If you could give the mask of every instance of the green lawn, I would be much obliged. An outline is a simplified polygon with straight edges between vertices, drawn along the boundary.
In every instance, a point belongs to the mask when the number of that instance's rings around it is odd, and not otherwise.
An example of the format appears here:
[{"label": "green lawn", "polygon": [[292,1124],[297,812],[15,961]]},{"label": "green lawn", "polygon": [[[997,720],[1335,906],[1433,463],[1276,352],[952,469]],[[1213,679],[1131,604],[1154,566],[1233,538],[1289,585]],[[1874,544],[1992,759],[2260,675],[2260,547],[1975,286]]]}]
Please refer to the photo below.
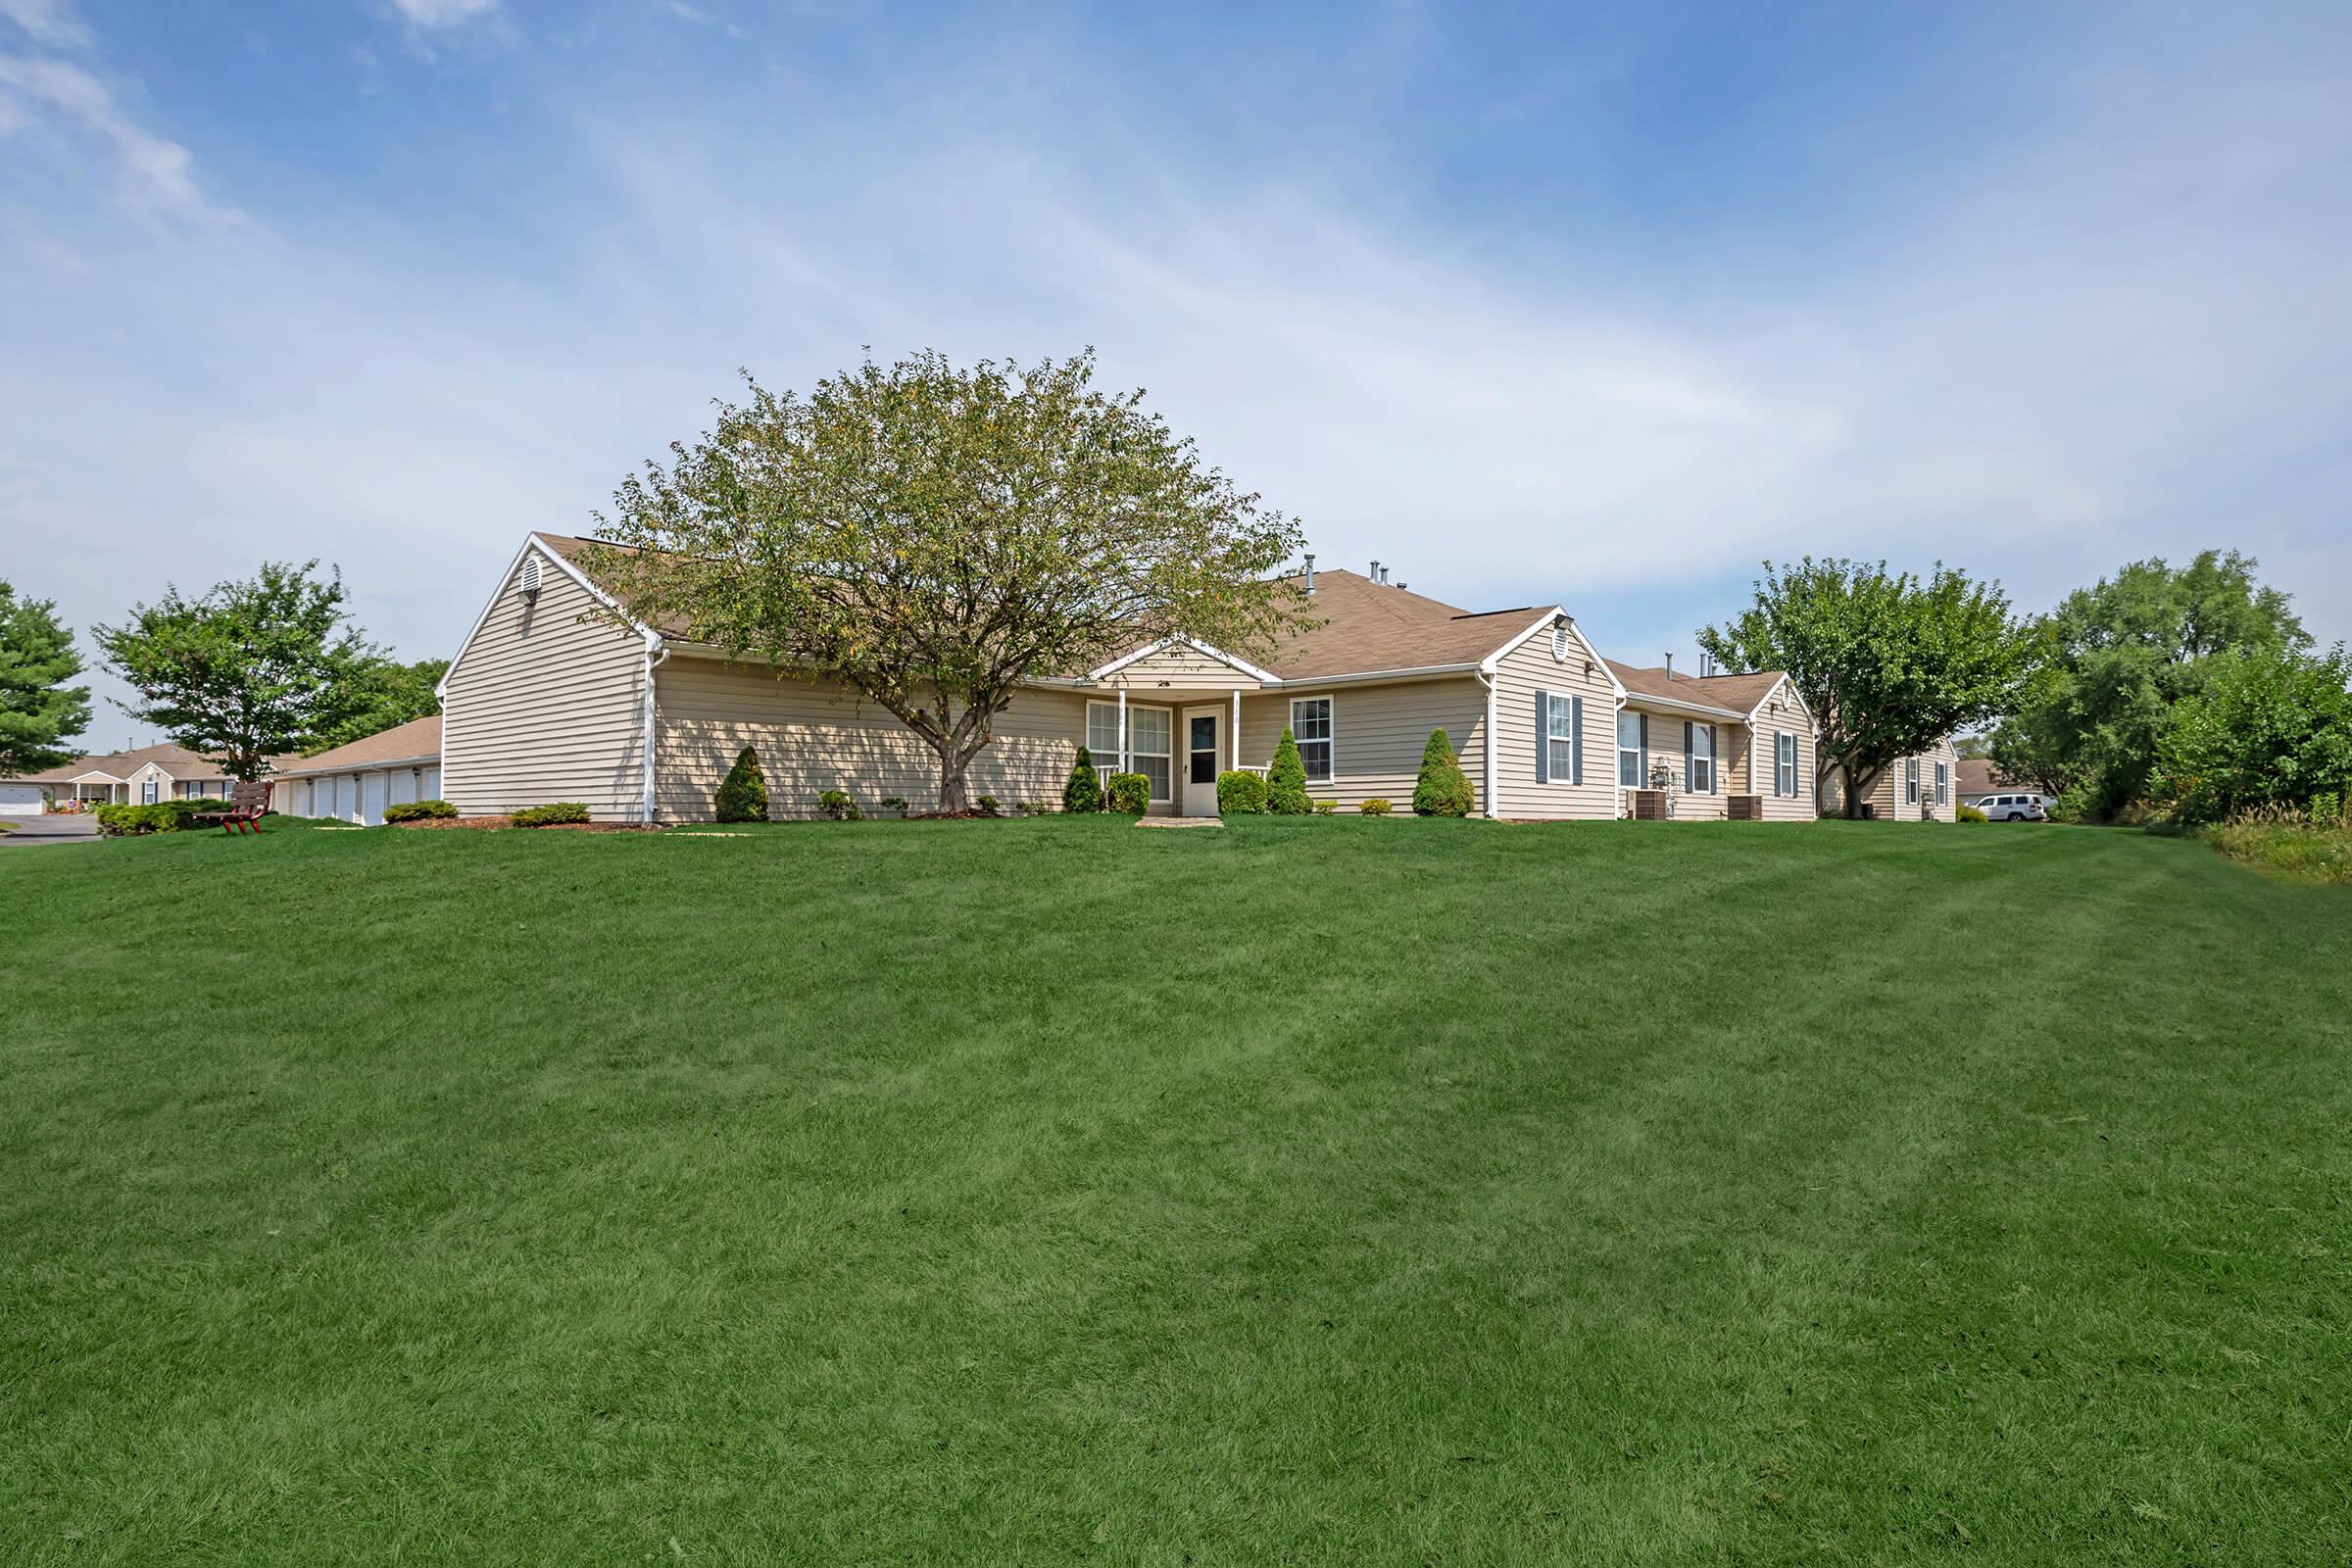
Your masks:
[{"label": "green lawn", "polygon": [[777,827],[730,836],[272,830],[0,853],[0,1563],[1914,1562],[2343,1563],[2352,1539],[2352,895],[2267,881],[2194,842],[2090,830],[1870,824],[1557,827],[1329,819],[1177,832],[1053,821]]}]

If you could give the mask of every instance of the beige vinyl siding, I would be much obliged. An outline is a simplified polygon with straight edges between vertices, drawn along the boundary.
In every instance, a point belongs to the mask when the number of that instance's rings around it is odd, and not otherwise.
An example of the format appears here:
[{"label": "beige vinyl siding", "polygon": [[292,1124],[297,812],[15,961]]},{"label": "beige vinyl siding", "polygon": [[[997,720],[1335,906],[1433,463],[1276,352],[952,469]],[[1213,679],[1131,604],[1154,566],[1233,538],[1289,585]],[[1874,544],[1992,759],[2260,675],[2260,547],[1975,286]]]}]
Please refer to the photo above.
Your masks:
[{"label": "beige vinyl siding", "polygon": [[1689,792],[1685,757],[1685,723],[1714,726],[1719,751],[1728,755],[1744,746],[1744,728],[1742,720],[1714,718],[1646,707],[1638,697],[1627,704],[1629,710],[1646,714],[1648,720],[1646,764],[1650,772],[1663,762],[1676,789],[1675,820],[1710,820],[1728,817],[1728,780],[1712,794],[1695,795]]},{"label": "beige vinyl siding", "polygon": [[636,632],[608,622],[579,620],[597,602],[569,573],[543,556],[537,603],[525,606],[511,575],[446,681],[442,796],[466,814],[494,814],[556,802],[582,801],[597,820],[635,820],[641,815],[644,641]]},{"label": "beige vinyl siding", "polygon": [[1387,798],[1397,812],[1408,812],[1424,750],[1432,729],[1446,728],[1483,811],[1485,690],[1475,679],[1465,676],[1406,682],[1318,687],[1302,682],[1297,690],[1244,696],[1240,755],[1244,766],[1269,766],[1281,730],[1289,724],[1292,699],[1329,697],[1333,704],[1333,781],[1307,783],[1314,799],[1339,801],[1341,811],[1355,811],[1366,799]]},{"label": "beige vinyl siding", "polygon": [[1189,647],[1172,647],[1122,667],[1110,679],[1127,685],[1132,701],[1154,691],[1213,689],[1260,690],[1261,682],[1241,669]]},{"label": "beige vinyl siding", "polygon": [[[1578,639],[1570,638],[1565,661],[1553,659],[1551,634],[1547,628],[1530,637],[1497,662],[1495,678],[1498,816],[1516,819],[1611,819],[1619,813],[1615,746],[1616,697],[1607,672]],[[1583,697],[1584,782],[1580,785],[1565,779],[1537,782],[1537,695],[1539,691]],[[1472,775],[1483,791],[1483,776]]]},{"label": "beige vinyl siding", "polygon": [[[1768,820],[1811,821],[1817,817],[1813,791],[1817,755],[1812,722],[1801,704],[1783,691],[1766,700],[1753,718],[1755,741],[1750,760],[1746,792],[1760,795],[1762,814]],[[1796,736],[1796,795],[1774,795],[1775,734],[1786,731]]]},{"label": "beige vinyl siding", "polygon": [[[674,656],[657,669],[657,813],[660,820],[709,820],[713,814],[713,794],[744,745],[757,748],[767,784],[771,818],[792,819],[817,816],[819,792],[841,788],[872,814],[884,796],[903,796],[914,810],[929,809],[938,801],[938,756],[893,714],[839,682],[777,675],[763,667]],[[1085,693],[1025,689],[996,721],[992,742],[973,760],[968,776],[971,795],[994,794],[1008,812],[1024,800],[1057,803],[1085,732]]]},{"label": "beige vinyl siding", "polygon": [[[1928,820],[1955,821],[1958,800],[1956,772],[1957,753],[1948,739],[1920,756],[1920,801],[1914,805],[1904,799],[1904,760],[1891,763],[1867,796],[1878,819],[1913,821]],[[1934,799],[1936,762],[1942,761],[1947,771],[1947,799],[1939,806]]]}]

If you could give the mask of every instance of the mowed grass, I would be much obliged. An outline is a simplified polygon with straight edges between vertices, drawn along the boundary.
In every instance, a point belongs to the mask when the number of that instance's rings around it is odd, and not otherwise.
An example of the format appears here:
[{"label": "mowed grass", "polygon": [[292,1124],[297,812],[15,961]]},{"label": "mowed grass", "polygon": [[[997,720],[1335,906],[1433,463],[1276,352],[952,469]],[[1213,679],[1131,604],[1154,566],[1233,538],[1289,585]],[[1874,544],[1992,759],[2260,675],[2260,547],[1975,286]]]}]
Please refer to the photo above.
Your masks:
[{"label": "mowed grass", "polygon": [[1253,821],[1211,832],[1051,821],[788,826],[724,836],[273,830],[0,853],[0,1562],[17,1563],[641,1562],[1593,1563],[2344,1562],[2352,1536],[2352,897],[2266,880],[2186,840],[2053,828]]}]

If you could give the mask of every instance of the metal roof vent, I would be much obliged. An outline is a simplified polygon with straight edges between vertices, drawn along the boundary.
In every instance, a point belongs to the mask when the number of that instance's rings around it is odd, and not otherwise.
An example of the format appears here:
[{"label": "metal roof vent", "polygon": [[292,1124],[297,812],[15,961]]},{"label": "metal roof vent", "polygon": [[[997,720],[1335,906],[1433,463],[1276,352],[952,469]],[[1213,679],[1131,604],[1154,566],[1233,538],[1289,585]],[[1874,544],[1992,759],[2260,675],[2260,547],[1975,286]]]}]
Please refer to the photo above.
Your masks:
[{"label": "metal roof vent", "polygon": [[524,560],[519,577],[519,594],[525,603],[534,603],[541,590],[542,582],[542,572],[541,562],[536,554],[529,554]]}]

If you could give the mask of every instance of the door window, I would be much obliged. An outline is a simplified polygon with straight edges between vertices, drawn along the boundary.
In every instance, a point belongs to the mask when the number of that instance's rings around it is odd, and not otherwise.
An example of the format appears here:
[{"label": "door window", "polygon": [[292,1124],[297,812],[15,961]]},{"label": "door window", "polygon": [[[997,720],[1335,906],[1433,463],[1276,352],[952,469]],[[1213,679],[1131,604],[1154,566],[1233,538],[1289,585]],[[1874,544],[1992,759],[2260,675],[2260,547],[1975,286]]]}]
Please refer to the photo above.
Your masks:
[{"label": "door window", "polygon": [[1197,715],[1189,720],[1190,739],[1189,744],[1190,761],[1189,782],[1198,785],[1214,785],[1216,781],[1218,753],[1217,744],[1217,721],[1214,715]]}]

